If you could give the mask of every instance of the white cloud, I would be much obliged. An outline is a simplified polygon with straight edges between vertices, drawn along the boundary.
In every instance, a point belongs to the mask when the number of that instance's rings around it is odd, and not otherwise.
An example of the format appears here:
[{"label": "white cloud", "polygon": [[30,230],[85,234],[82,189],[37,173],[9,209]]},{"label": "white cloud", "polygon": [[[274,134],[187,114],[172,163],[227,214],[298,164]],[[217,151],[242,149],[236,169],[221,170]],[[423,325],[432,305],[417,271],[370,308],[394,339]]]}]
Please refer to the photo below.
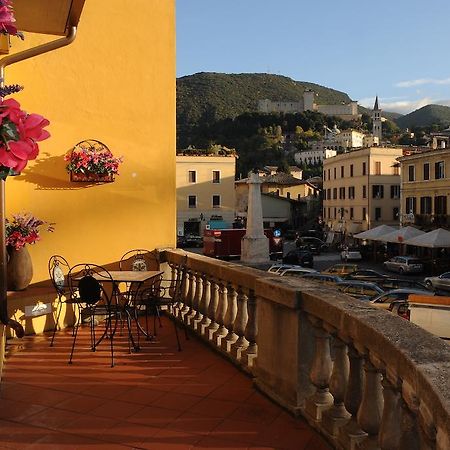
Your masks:
[{"label": "white cloud", "polygon": [[[430,97],[425,97],[413,100],[403,100],[404,97],[393,97],[385,99],[379,98],[379,103],[382,110],[392,112],[397,112],[402,114],[406,114],[429,104],[433,104],[450,105],[450,100],[437,101]],[[363,99],[358,103],[368,108],[373,108],[374,102],[374,98],[369,98]]]},{"label": "white cloud", "polygon": [[406,88],[423,85],[429,84],[440,85],[450,85],[450,77],[448,78],[443,79],[423,78],[419,79],[402,81],[395,84],[395,87]]}]

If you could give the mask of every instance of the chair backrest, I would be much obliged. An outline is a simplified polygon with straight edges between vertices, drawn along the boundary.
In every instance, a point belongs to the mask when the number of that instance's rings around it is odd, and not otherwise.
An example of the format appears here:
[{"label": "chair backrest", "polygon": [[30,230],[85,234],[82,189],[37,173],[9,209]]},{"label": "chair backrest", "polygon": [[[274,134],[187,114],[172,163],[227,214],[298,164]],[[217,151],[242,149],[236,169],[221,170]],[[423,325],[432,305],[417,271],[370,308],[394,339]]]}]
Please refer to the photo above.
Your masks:
[{"label": "chair backrest", "polygon": [[69,287],[73,293],[76,289],[78,293],[79,302],[91,305],[97,304],[101,301],[107,306],[111,305],[113,301],[114,291],[114,281],[111,275],[104,267],[93,264],[78,264],[71,269],[68,275]]},{"label": "chair backrest", "polygon": [[53,285],[57,292],[59,297],[65,294],[67,289],[68,284],[66,278],[66,277],[70,270],[69,264],[65,258],[59,255],[54,255],[49,258],[48,267],[49,275]]},{"label": "chair backrest", "polygon": [[177,273],[177,277],[175,281],[175,287],[173,297],[173,301],[178,302],[184,302],[184,293],[187,281],[187,254],[183,259],[183,260],[178,267]]},{"label": "chair backrest", "polygon": [[135,249],[127,252],[122,256],[119,262],[119,270],[147,271],[152,270],[159,270],[159,260],[157,254],[146,249]]}]

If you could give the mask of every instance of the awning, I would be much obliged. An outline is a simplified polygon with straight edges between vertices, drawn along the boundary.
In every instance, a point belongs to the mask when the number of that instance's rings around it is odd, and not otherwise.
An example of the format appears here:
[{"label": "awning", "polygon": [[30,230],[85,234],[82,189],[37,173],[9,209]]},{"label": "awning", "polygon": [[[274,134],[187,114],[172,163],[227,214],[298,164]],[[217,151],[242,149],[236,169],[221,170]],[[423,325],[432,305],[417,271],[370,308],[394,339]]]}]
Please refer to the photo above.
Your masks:
[{"label": "awning", "polygon": [[405,227],[401,227],[400,229],[396,230],[391,233],[382,236],[377,240],[385,242],[403,243],[407,240],[425,234],[425,232],[416,228],[409,226]]},{"label": "awning", "polygon": [[358,223],[350,223],[347,231],[348,233],[354,235],[352,234],[358,233],[361,231],[362,225]]},{"label": "awning", "polygon": [[408,245],[411,245],[420,247],[437,248],[450,247],[450,232],[441,228],[432,231],[409,239],[404,242]]},{"label": "awning", "polygon": [[385,225],[381,225],[376,227],[355,235],[353,236],[354,238],[372,240],[379,240],[379,237],[383,236],[396,230],[398,228],[391,226]]}]

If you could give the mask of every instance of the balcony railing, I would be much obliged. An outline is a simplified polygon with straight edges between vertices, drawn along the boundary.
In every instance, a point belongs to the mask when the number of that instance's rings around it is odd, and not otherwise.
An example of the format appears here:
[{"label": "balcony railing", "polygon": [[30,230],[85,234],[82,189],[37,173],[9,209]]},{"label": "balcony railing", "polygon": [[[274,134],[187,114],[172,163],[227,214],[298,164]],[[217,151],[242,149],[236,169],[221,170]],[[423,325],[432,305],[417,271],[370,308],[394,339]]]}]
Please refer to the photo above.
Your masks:
[{"label": "balcony railing", "polygon": [[230,360],[252,374],[255,385],[278,403],[294,413],[304,416],[312,426],[324,434],[337,449],[353,449],[357,444],[365,448],[398,449],[450,449],[450,347],[445,342],[401,318],[311,282],[276,276],[269,273],[188,253],[185,272],[180,269],[185,253],[178,250],[161,250],[160,256],[175,277],[186,273],[186,282],[174,315]]}]

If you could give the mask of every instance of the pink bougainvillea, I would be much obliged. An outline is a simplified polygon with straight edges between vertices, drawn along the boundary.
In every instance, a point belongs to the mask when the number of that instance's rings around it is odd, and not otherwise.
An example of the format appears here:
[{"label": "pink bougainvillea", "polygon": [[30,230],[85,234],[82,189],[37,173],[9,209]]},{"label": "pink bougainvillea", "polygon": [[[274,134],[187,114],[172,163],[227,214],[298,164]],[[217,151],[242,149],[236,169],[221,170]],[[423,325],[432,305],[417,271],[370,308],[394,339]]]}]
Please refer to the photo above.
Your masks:
[{"label": "pink bougainvillea", "polygon": [[53,223],[49,223],[41,220],[28,213],[22,213],[20,214],[16,214],[12,216],[12,220],[6,219],[5,223],[6,225],[6,245],[19,250],[27,244],[33,244],[40,239],[40,226],[47,225],[46,230],[50,232],[54,230]]},{"label": "pink bougainvillea", "polygon": [[13,9],[11,0],[0,0],[0,31],[1,33],[14,35],[22,37],[21,33],[19,32],[14,24],[16,22]]}]

